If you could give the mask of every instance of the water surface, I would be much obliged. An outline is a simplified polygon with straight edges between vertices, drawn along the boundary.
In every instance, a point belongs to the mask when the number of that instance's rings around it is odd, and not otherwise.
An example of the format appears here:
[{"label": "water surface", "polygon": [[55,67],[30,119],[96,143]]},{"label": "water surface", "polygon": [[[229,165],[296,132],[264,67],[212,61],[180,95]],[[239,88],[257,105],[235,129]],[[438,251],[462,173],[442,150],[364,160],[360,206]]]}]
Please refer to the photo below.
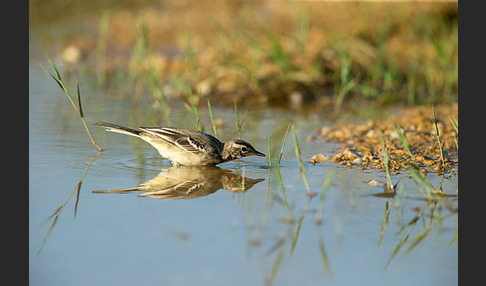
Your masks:
[{"label": "water surface", "polygon": [[[331,163],[305,164],[306,174],[313,197],[309,198],[295,155],[293,137],[289,134],[280,168],[270,168],[268,158],[252,157],[219,165],[220,170],[238,182],[243,178],[257,180],[246,191],[224,188],[192,198],[176,198],[140,196],[144,191],[104,194],[91,191],[135,187],[160,175],[171,167],[149,144],[135,138],[107,132],[100,128],[90,127],[97,142],[105,150],[99,154],[88,138],[79,118],[57,86],[35,63],[43,58],[32,51],[29,69],[29,263],[30,285],[229,285],[434,285],[457,285],[457,213],[450,210],[458,206],[455,198],[427,202],[418,185],[405,174],[392,177],[398,184],[399,194],[393,198],[371,196],[383,192],[383,188],[370,186],[368,180],[387,181],[383,173],[351,169]],[[295,124],[304,161],[316,153],[332,154],[334,145],[327,143],[306,142],[305,138],[324,125],[332,123],[322,118],[280,110],[248,110],[241,137],[266,154],[269,135],[274,160],[280,149],[287,124],[291,120]],[[88,125],[97,121],[106,121],[133,127],[155,125],[157,112],[148,101],[135,106],[130,102],[112,98],[90,81],[89,75],[80,75],[84,109]],[[234,108],[214,107],[213,112],[226,123],[219,137],[225,141],[236,137]],[[193,128],[193,118],[180,103],[172,103],[171,124],[183,128]],[[443,181],[443,190],[454,195],[458,187],[457,177]],[[209,133],[211,129],[207,110],[201,107],[201,119]],[[427,177],[437,188],[441,178],[432,173]],[[76,186],[86,172],[79,193]],[[330,186],[323,192],[325,180],[330,180]],[[178,175],[178,180],[183,180],[189,171]]]}]

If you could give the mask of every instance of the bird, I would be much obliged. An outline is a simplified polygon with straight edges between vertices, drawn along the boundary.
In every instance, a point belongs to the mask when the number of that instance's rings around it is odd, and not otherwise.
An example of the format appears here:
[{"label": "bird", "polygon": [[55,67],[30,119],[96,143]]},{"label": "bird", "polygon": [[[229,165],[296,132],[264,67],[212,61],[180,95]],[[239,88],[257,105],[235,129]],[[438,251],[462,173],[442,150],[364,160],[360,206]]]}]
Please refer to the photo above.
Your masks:
[{"label": "bird", "polygon": [[94,190],[93,193],[123,193],[137,191],[144,192],[138,195],[141,197],[147,197],[171,200],[176,199],[189,199],[207,196],[221,189],[224,189],[233,193],[247,191],[256,184],[265,180],[262,178],[254,179],[243,176],[235,172],[215,166],[183,166],[177,167],[173,166],[166,169],[162,169],[158,175],[152,179],[134,187],[104,190]]},{"label": "bird", "polygon": [[141,127],[137,130],[115,124],[103,122],[96,122],[95,126],[102,127],[109,131],[137,137],[151,144],[159,153],[164,158],[169,159],[174,166],[206,166],[215,165],[253,155],[263,157],[267,156],[263,153],[258,151],[249,143],[240,139],[236,140],[231,140],[224,143],[212,135],[199,131],[169,127]]}]

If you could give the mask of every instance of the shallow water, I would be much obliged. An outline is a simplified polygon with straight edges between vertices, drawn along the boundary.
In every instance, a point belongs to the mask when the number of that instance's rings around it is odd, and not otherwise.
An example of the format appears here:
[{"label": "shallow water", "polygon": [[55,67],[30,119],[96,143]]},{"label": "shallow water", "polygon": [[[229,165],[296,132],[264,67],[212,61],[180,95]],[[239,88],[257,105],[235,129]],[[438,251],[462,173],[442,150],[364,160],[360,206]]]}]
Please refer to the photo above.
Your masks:
[{"label": "shallow water", "polygon": [[[305,138],[329,122],[318,117],[279,110],[247,110],[241,136],[266,155],[270,135],[273,160],[279,153],[287,123],[292,120],[296,127],[310,189],[316,195],[309,199],[295,154],[292,133],[288,137],[280,168],[270,168],[268,158],[252,157],[219,165],[220,169],[199,172],[179,170],[176,180],[204,182],[204,173],[209,171],[217,189],[186,199],[186,195],[167,197],[142,196],[144,191],[102,194],[91,191],[133,187],[171,171],[169,161],[161,159],[151,146],[134,138],[108,132],[90,125],[94,137],[104,151],[99,154],[88,138],[79,118],[57,86],[37,65],[36,61],[44,62],[40,52],[31,49],[29,76],[29,263],[30,285],[229,285],[395,285],[456,285],[458,276],[457,213],[449,210],[459,203],[453,198],[428,203],[416,183],[405,174],[393,177],[394,182],[398,182],[399,194],[393,198],[371,196],[383,192],[383,187],[374,187],[364,182],[372,179],[386,183],[384,173],[351,169],[331,163],[310,164],[308,158],[316,153],[333,154],[334,144],[306,142]],[[80,81],[84,110],[88,125],[100,120],[133,127],[155,125],[157,112],[146,101],[136,106],[127,101],[113,99],[91,83],[89,75],[80,74]],[[236,137],[234,108],[213,107],[214,114],[226,123],[219,137],[225,140]],[[173,102],[170,122],[177,127],[193,128],[193,118],[182,105]],[[454,195],[458,187],[457,177],[443,181],[443,190]],[[207,132],[212,132],[207,109],[202,107],[200,115]],[[431,173],[428,177],[434,187],[439,185],[440,178]],[[246,178],[244,191],[239,190],[242,178]],[[78,192],[77,186],[85,171],[85,176]],[[329,189],[322,188],[326,180],[330,180]],[[222,182],[233,181],[232,188]],[[401,248],[394,253],[409,233]],[[160,184],[168,184],[166,177]]]}]

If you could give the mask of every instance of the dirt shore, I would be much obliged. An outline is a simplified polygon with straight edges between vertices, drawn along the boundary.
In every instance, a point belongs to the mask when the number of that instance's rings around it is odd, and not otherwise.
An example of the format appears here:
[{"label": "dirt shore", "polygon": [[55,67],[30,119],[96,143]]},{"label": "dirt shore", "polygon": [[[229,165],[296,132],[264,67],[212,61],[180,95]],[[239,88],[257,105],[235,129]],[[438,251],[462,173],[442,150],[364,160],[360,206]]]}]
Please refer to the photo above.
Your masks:
[{"label": "dirt shore", "polygon": [[[458,161],[458,132],[452,122],[458,119],[458,104],[435,106],[435,114],[443,156],[441,156],[436,129],[433,120],[433,110],[431,106],[405,107],[396,114],[384,120],[371,120],[358,124],[337,124],[331,127],[325,126],[316,134],[307,140],[341,143],[341,147],[337,149],[338,154],[315,154],[311,160],[312,164],[329,161],[353,168],[364,170],[368,169],[381,171],[385,171],[380,138],[384,140],[386,150],[390,156],[390,169],[395,175],[407,169],[408,164],[416,165],[423,172],[433,171],[438,173],[453,172],[457,171]],[[396,130],[396,122],[400,126],[413,154],[413,159],[400,139],[399,134]]]}]

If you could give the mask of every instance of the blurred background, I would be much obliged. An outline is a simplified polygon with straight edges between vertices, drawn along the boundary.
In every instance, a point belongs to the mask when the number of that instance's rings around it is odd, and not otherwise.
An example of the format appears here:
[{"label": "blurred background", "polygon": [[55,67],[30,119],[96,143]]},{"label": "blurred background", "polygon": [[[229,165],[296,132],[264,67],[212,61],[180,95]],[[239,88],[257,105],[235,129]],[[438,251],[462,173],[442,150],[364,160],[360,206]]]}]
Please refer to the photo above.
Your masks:
[{"label": "blurred background", "polygon": [[237,103],[269,106],[327,108],[339,112],[343,106],[358,106],[364,101],[380,104],[401,103],[412,105],[450,103],[457,102],[458,78],[458,1],[195,1],[155,0],[121,1],[103,0],[88,4],[84,1],[31,0],[29,12],[31,44],[40,46],[39,37],[43,40],[50,51],[67,66],[76,66],[73,70],[85,69],[91,71],[98,84],[118,97],[139,100],[145,98],[157,104],[172,98],[188,99],[191,92],[204,102],[209,98],[213,104]]}]

